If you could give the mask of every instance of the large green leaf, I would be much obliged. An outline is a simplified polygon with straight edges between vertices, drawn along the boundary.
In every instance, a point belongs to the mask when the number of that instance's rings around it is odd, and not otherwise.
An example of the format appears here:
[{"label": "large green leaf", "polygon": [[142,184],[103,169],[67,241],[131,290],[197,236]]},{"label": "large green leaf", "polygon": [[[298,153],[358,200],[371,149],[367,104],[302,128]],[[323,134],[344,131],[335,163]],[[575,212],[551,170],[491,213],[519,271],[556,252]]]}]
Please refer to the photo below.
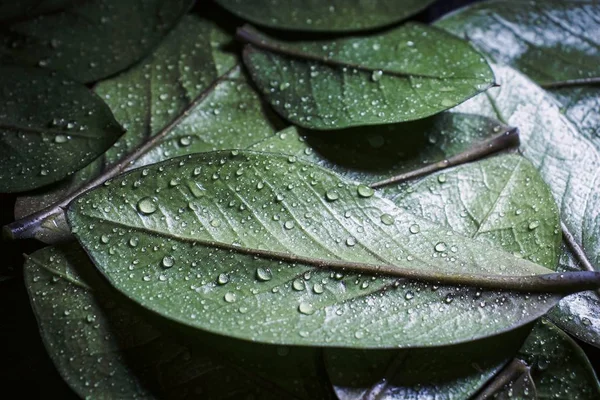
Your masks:
[{"label": "large green leaf", "polygon": [[150,320],[139,308],[110,288],[94,269],[84,252],[76,245],[44,248],[28,256],[24,271],[26,284],[44,343],[48,352],[65,381],[83,398],[106,399],[202,398],[225,399],[253,396],[270,399],[289,398],[319,399],[329,397],[325,386],[318,375],[316,350],[281,347],[255,344],[195,333],[193,337],[177,333],[173,326],[164,325],[161,320]]},{"label": "large green leaf", "polygon": [[245,147],[274,133],[276,120],[265,110],[258,96],[236,65],[235,57],[223,50],[231,39],[212,23],[194,16],[186,16],[148,59],[125,73],[97,85],[95,90],[113,109],[116,117],[129,131],[100,158],[72,178],[52,190],[21,198],[17,202],[15,212],[17,219],[39,211],[23,223],[17,222],[17,236],[35,237],[50,243],[70,233],[55,222],[63,220],[62,206],[66,206],[75,193],[82,193],[86,188],[101,183],[104,177],[113,176],[126,169],[186,154],[220,149]]},{"label": "large green leaf", "polygon": [[[599,226],[600,216],[600,150],[596,144],[580,133],[572,122],[563,115],[556,100],[528,79],[511,68],[498,66],[495,70],[502,87],[490,90],[488,98],[484,96],[472,100],[457,108],[457,111],[477,113],[499,118],[508,124],[520,127],[522,145],[525,157],[531,160],[551,188],[559,207],[564,228],[578,246],[589,263],[589,268],[598,269],[600,253]],[[600,343],[600,337],[596,336],[598,328],[589,328],[595,320],[591,320],[585,315],[577,313],[570,320],[580,327],[576,330],[566,328],[583,339],[597,345]],[[565,251],[561,259],[562,269],[573,270],[581,268],[570,253]],[[575,311],[579,308],[573,305],[560,308],[566,311]],[[568,317],[553,320],[562,327],[562,321],[570,321]],[[582,311],[586,314],[598,314],[594,310]],[[576,296],[572,299],[580,304],[584,304]],[[584,336],[579,335],[587,330],[588,334]],[[598,302],[586,302],[593,305]],[[595,298],[595,294],[589,293]]]},{"label": "large green leaf", "polygon": [[369,29],[391,24],[406,18],[426,8],[434,0],[372,0],[367,2],[359,0],[337,0],[325,2],[320,0],[289,0],[285,1],[271,0],[248,1],[234,0],[216,0],[217,3],[233,13],[257,24],[275,28],[306,31],[349,31]]},{"label": "large green leaf", "polygon": [[91,0],[77,3],[64,10],[35,17],[27,20],[15,21],[4,27],[0,33],[0,62],[5,63],[13,63],[29,66],[37,66],[58,70],[79,81],[90,82],[112,75],[130,66],[149,52],[179,20],[192,4],[192,0]]},{"label": "large green leaf", "polygon": [[[213,332],[258,341],[286,344],[367,347],[431,346],[465,341],[509,330],[535,319],[555,303],[560,296],[486,290],[481,287],[543,291],[555,281],[529,275],[546,273],[550,270],[464,237],[394,206],[367,187],[344,181],[331,172],[289,156],[237,151],[205,153],[162,162],[122,175],[71,203],[68,216],[74,233],[100,269],[116,288],[147,308],[176,321]],[[561,287],[572,275],[565,274],[557,280],[561,290],[583,290],[579,287]]]},{"label": "large green leaf", "polygon": [[585,80],[600,77],[600,35],[598,35],[598,19],[600,15],[600,2],[596,0],[547,0],[539,1],[517,0],[496,0],[484,2],[467,7],[445,17],[435,24],[462,37],[467,37],[472,43],[499,62],[510,65],[524,73],[540,84],[555,84],[560,81]]},{"label": "large green leaf", "polygon": [[293,126],[289,127],[275,135],[259,142],[249,148],[253,150],[286,154],[295,156],[320,165],[350,179],[369,185],[373,184],[382,185],[394,177],[399,181],[424,175],[435,170],[452,166],[452,162],[463,162],[467,159],[471,159],[485,155],[478,152],[474,158],[459,156],[470,152],[478,146],[482,146],[487,150],[500,150],[505,145],[518,146],[517,132],[494,119],[476,115],[453,113],[441,113],[431,117],[406,123],[383,125],[375,127],[359,127],[333,131],[325,135]]},{"label": "large green leaf", "polygon": [[[560,238],[558,213],[551,192],[530,162],[518,155],[505,155],[487,159],[430,175],[416,182],[396,189],[395,201],[397,205],[433,222],[446,226],[461,234],[554,269],[557,263]],[[508,336],[503,335],[483,340],[445,348],[372,352],[374,351],[328,350],[326,354],[329,372],[338,396],[343,399],[369,398],[365,394],[382,399],[426,399],[434,397],[441,399],[462,399],[472,396],[515,355],[528,330]]]},{"label": "large green leaf", "polygon": [[84,86],[51,72],[38,69],[0,66],[0,101],[2,105],[2,111],[0,115],[0,192],[15,192],[33,189],[55,182],[80,169],[105,151],[123,134],[124,130],[117,122],[110,110],[103,101]]},{"label": "large green leaf", "polygon": [[424,118],[449,108],[489,88],[494,82],[493,74],[483,57],[466,42],[438,29],[414,23],[408,23],[392,30],[368,36],[312,41],[282,41],[267,36],[250,27],[238,29],[238,37],[249,44],[244,51],[244,60],[254,81],[265,97],[278,113],[297,125],[315,129],[336,129],[354,126],[392,123]]}]

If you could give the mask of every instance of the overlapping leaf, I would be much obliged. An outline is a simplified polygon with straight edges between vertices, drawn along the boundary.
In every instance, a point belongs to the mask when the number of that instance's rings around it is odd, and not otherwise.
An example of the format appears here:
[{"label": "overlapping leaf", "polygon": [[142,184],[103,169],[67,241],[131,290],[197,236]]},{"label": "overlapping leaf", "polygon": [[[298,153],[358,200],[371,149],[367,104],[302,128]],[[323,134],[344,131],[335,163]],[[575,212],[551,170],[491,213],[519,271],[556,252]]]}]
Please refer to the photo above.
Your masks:
[{"label": "overlapping leaf", "polygon": [[252,396],[270,399],[286,398],[325,399],[329,393],[318,374],[316,351],[254,344],[195,333],[192,338],[157,320],[150,322],[140,309],[107,286],[78,246],[63,246],[56,248],[50,247],[40,250],[29,256],[25,266],[25,280],[45,345],[59,372],[74,391],[84,398],[127,399],[145,399],[166,398],[173,399],[198,398],[225,399]]},{"label": "overlapping leaf", "polygon": [[259,98],[237,66],[235,57],[223,50],[230,38],[212,23],[194,16],[187,16],[146,61],[119,76],[101,83],[95,89],[114,111],[116,117],[129,131],[100,158],[72,178],[53,190],[18,199],[15,212],[18,219],[42,209],[42,215],[26,225],[17,234],[52,242],[68,233],[56,227],[56,221],[60,221],[63,214],[60,206],[66,206],[74,193],[80,193],[98,177],[115,175],[128,168],[155,162],[181,155],[218,149],[245,147],[274,133],[276,121],[264,108]]},{"label": "overlapping leaf", "polygon": [[[390,179],[400,181],[424,175],[438,169],[453,166],[452,161],[461,162],[477,158],[459,157],[480,146],[492,151],[497,151],[519,145],[517,132],[496,120],[481,116],[455,113],[441,113],[432,117],[412,122],[371,127],[362,127],[333,131],[325,135],[292,126],[270,137],[255,144],[249,148],[254,150],[292,155],[320,165],[350,179],[369,185],[388,186]],[[483,157],[486,152],[480,152],[478,156]]]},{"label": "overlapping leaf", "polygon": [[[149,166],[121,176],[76,200],[70,207],[69,218],[74,234],[114,286],[145,307],[171,319],[212,332],[259,341],[286,344],[367,347],[428,346],[466,341],[515,328],[546,312],[560,297],[477,289],[481,287],[502,287],[507,280],[520,288],[532,278],[509,278],[509,276],[547,273],[548,269],[481,244],[398,208],[365,186],[343,181],[332,173],[289,156],[234,151],[199,154]],[[388,277],[371,276],[374,272],[430,280],[433,284]],[[469,285],[464,287],[436,286],[439,282]],[[533,278],[532,290],[545,280]],[[362,277],[346,269],[371,273]]]},{"label": "overlapping leaf", "polygon": [[354,126],[392,123],[420,119],[450,108],[487,89],[494,83],[494,77],[484,58],[466,42],[437,29],[414,23],[409,23],[386,32],[367,36],[315,41],[282,41],[267,36],[250,27],[238,29],[238,38],[251,44],[244,49],[244,61],[261,92],[278,113],[297,125],[314,129],[338,129]]},{"label": "overlapping leaf", "polygon": [[25,68],[2,66],[0,70],[0,100],[2,107],[0,114],[0,192],[14,192],[30,190],[58,181],[78,170],[107,150],[125,131],[116,121],[110,109],[95,95],[84,86],[56,73],[33,68]]},{"label": "overlapping leaf", "polygon": [[434,0],[372,0],[367,2],[358,0],[336,0],[327,2],[316,0],[289,0],[285,1],[271,0],[248,1],[232,0],[217,0],[218,4],[237,15],[260,25],[282,29],[309,31],[351,31],[375,28],[393,23],[406,18],[426,8]]},{"label": "overlapping leaf", "polygon": [[[591,31],[597,27],[594,19],[599,13],[599,4],[595,2],[572,2],[566,3],[548,2],[528,4],[515,13],[507,11],[514,2],[503,2],[499,1],[465,10],[439,22],[440,26],[460,35],[468,35],[481,48],[492,56],[516,66],[542,83],[551,87],[576,84],[597,80],[600,70],[596,61],[599,56],[598,43]],[[597,200],[595,176],[600,164],[600,145],[595,131],[598,115],[594,106],[598,101],[597,90],[593,87],[571,88],[554,89],[555,94],[562,102],[568,118],[573,124],[563,136],[560,130],[548,133],[548,128],[561,129],[551,124],[545,129],[538,129],[539,135],[554,136],[550,141],[552,152],[558,156],[556,165],[550,168],[561,169],[560,173],[578,177],[564,181],[564,177],[548,177],[550,185],[554,187],[556,197],[569,196],[584,202],[571,210],[567,208],[562,212],[567,230],[572,237],[580,255],[577,261],[566,251],[563,262],[573,268],[597,269],[598,263],[597,257],[600,244],[596,219]],[[553,321],[585,341],[598,345],[600,340],[598,324],[592,316],[598,313],[597,305],[599,301],[595,293],[577,295],[565,300],[559,309],[553,312]],[[520,51],[511,53],[507,49],[516,47],[499,46],[492,36],[508,38],[515,43]],[[527,99],[503,97],[514,111],[516,103],[526,104]],[[511,96],[528,96],[524,87],[518,93],[515,87]],[[593,175],[587,178],[581,175],[581,167]],[[548,158],[544,154],[532,155],[544,161]],[[566,156],[566,163],[558,167],[558,160]],[[573,137],[577,145],[565,144]],[[538,118],[552,119],[539,112]],[[578,157],[568,155],[573,151],[577,151]],[[515,118],[510,123],[518,123]],[[573,304],[565,303],[572,300]]]},{"label": "overlapping leaf", "polygon": [[[530,162],[517,155],[504,155],[461,166],[431,175],[396,190],[395,201],[397,205],[433,222],[440,224],[462,234],[553,269],[557,265],[560,236],[557,227],[559,223],[558,214],[551,192]],[[427,398],[459,399],[471,397],[515,355],[527,333],[526,329],[511,335],[505,335],[445,348],[374,352],[328,350],[326,354],[330,375],[339,397],[343,399],[370,398],[365,394],[382,399]],[[480,303],[479,307],[486,308],[486,303]]]},{"label": "overlapping leaf", "polygon": [[42,67],[60,71],[78,81],[91,82],[107,77],[127,68],[147,54],[179,20],[194,2],[190,0],[153,0],[149,1],[135,0],[93,0],[81,2],[74,2],[66,9],[23,20],[16,20],[5,26],[0,34],[0,62],[5,63],[15,63],[21,65]]}]

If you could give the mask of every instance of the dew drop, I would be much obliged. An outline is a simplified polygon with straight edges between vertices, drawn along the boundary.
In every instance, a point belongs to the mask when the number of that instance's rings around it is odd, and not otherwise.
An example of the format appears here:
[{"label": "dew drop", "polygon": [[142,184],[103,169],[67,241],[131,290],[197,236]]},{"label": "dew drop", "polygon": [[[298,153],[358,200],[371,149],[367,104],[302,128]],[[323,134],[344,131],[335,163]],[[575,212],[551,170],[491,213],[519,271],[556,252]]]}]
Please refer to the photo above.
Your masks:
[{"label": "dew drop", "polygon": [[420,231],[420,226],[418,224],[414,224],[409,227],[409,229],[410,233],[415,234],[419,233]]},{"label": "dew drop", "polygon": [[528,226],[529,230],[534,230],[539,227],[540,224],[539,221],[531,221]]},{"label": "dew drop", "polygon": [[227,292],[224,296],[224,300],[229,303],[231,303],[235,302],[237,298],[236,294],[231,292]]},{"label": "dew drop", "polygon": [[289,220],[284,223],[284,228],[288,230],[289,230],[293,229],[295,225],[294,221],[290,220]]},{"label": "dew drop", "polygon": [[139,212],[145,215],[149,215],[153,213],[157,210],[157,206],[155,201],[153,198],[147,197],[143,197],[145,198],[140,199],[137,204],[137,208]]},{"label": "dew drop", "polygon": [[256,271],[256,278],[260,281],[264,281],[262,282],[268,281],[272,279],[272,273],[270,269],[267,269],[259,267]]},{"label": "dew drop", "polygon": [[381,222],[385,225],[393,225],[395,221],[394,217],[392,215],[385,213],[386,214],[382,214],[380,217]]},{"label": "dew drop", "polygon": [[162,266],[165,268],[169,268],[173,267],[175,259],[171,256],[164,256],[162,260]]},{"label": "dew drop", "polygon": [[446,251],[447,247],[446,243],[442,242],[438,242],[435,246],[435,251],[440,252],[442,252]]},{"label": "dew drop", "polygon": [[367,198],[373,196],[374,192],[375,191],[371,188],[367,186],[363,185],[359,185],[357,188],[357,192],[360,197]]},{"label": "dew drop", "polygon": [[299,279],[295,279],[292,284],[293,289],[297,291],[301,291],[305,290],[305,283],[303,280]]},{"label": "dew drop", "polygon": [[227,274],[223,273],[220,273],[217,279],[217,283],[220,285],[224,285],[228,283],[229,281],[229,277]]},{"label": "dew drop", "polygon": [[327,200],[328,201],[332,202],[338,200],[339,198],[339,194],[334,190],[328,190],[325,196]]},{"label": "dew drop", "polygon": [[314,313],[314,308],[312,304],[305,302],[303,302],[299,304],[298,308],[299,312],[306,315],[310,315]]}]

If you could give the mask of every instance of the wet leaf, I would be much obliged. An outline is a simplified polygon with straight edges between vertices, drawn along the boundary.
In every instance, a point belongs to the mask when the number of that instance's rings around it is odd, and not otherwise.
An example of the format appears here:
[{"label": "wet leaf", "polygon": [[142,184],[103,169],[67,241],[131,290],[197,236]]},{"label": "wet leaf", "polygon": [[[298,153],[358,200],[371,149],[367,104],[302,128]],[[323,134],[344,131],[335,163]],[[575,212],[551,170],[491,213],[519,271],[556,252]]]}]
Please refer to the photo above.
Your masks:
[{"label": "wet leaf", "polygon": [[512,66],[540,84],[555,84],[560,81],[581,80],[600,77],[600,35],[598,35],[598,19],[600,15],[600,3],[596,1],[584,1],[570,0],[566,1],[550,0],[532,2],[525,0],[495,0],[472,5],[443,18],[435,24],[461,37],[465,37],[476,46],[498,62]]},{"label": "wet leaf", "polygon": [[258,95],[250,86],[245,76],[236,65],[235,57],[224,50],[231,38],[212,23],[194,16],[186,16],[147,60],[125,73],[97,85],[95,90],[115,112],[115,116],[129,131],[102,156],[72,178],[51,190],[18,199],[15,210],[16,218],[22,218],[46,207],[51,207],[49,215],[32,226],[29,234],[46,242],[53,242],[69,234],[68,230],[55,231],[55,221],[64,220],[60,205],[66,206],[72,193],[82,192],[92,179],[108,174],[117,174],[125,169],[156,162],[185,154],[231,148],[243,148],[273,134],[276,130],[276,119],[264,109]]},{"label": "wet leaf", "polygon": [[503,249],[508,252],[546,267],[555,270],[558,264],[561,236],[558,210],[551,191],[531,162],[521,156],[513,154],[493,157],[433,174],[397,189],[394,201],[397,205],[428,220],[447,227],[458,233]]},{"label": "wet leaf", "polygon": [[[497,288],[513,276],[518,287],[529,280],[522,275],[544,274],[551,270],[481,244],[399,209],[368,187],[342,180],[331,172],[289,156],[237,151],[204,153],[155,164],[121,176],[77,199],[70,207],[68,215],[74,234],[112,285],[145,307],[173,320],[216,333],[262,342],[326,346],[383,347],[429,346],[461,342],[513,329],[542,315],[560,296],[476,289],[480,287]],[[398,279],[398,275],[434,281],[434,284]],[[441,282],[467,285],[460,287],[436,285]],[[409,301],[405,300],[408,292],[415,296]],[[378,272],[386,277],[369,276]],[[481,309],[481,301],[489,306]]]},{"label": "wet leaf", "polygon": [[[584,135],[580,134],[577,128],[561,111],[556,100],[524,76],[509,67],[498,67],[494,70],[503,87],[489,90],[489,97],[483,96],[468,102],[456,109],[460,112],[480,113],[500,119],[511,125],[519,126],[524,156],[534,164],[551,188],[560,211],[563,224],[590,262],[590,268],[599,269],[600,241],[598,236],[600,216],[600,176],[597,171],[600,166],[600,149]],[[563,326],[575,334],[585,331],[590,331],[584,336],[577,336],[597,346],[600,342],[600,337],[596,336],[597,328],[585,329],[583,315],[577,315],[571,318],[552,319],[562,327],[564,321],[571,321]],[[565,248],[561,260],[562,270],[576,270],[581,268]],[[577,310],[576,306],[564,306],[563,310]],[[567,327],[573,323],[580,325],[576,330]],[[585,311],[584,314],[593,314],[595,311]],[[587,325],[594,320],[585,319]],[[577,297],[573,297],[574,301],[581,303]]]},{"label": "wet leaf", "polygon": [[337,129],[355,126],[392,123],[420,119],[448,109],[489,88],[494,82],[494,76],[483,57],[466,42],[435,28],[415,23],[408,23],[392,30],[367,36],[315,41],[282,41],[267,36],[248,26],[238,30],[238,37],[249,44],[244,51],[244,61],[255,83],[268,101],[280,115],[299,126],[315,129]]},{"label": "wet leaf", "polygon": [[11,23],[0,32],[0,62],[5,63],[42,67],[60,71],[78,81],[91,82],[107,77],[125,69],[145,56],[175,25],[192,4],[192,0],[152,0],[148,1],[136,0],[93,0],[82,2],[77,2],[67,9],[23,20],[18,20]]},{"label": "wet leaf", "polygon": [[[563,190],[568,198],[577,198],[586,203],[573,206],[578,211],[564,210],[568,230],[581,250],[577,262],[567,250],[562,261],[566,269],[598,269],[600,240],[597,213],[597,183],[594,176],[584,176],[580,172],[582,168],[592,175],[597,174],[600,161],[600,140],[598,134],[600,115],[598,111],[599,93],[597,87],[591,85],[600,81],[600,41],[597,33],[600,3],[596,1],[546,1],[542,2],[494,1],[468,7],[437,22],[438,25],[462,37],[467,36],[471,42],[496,60],[509,64],[527,74],[531,78],[550,89],[562,104],[562,111],[579,131],[573,134],[570,128],[563,138],[560,129],[551,134],[557,149],[553,146],[546,151],[558,160],[566,156],[568,167],[559,173],[570,177],[555,176],[556,195],[561,198]],[[600,347],[600,324],[595,316],[600,313],[598,294],[582,293],[564,300],[551,314],[554,322],[582,340]],[[577,135],[576,144],[571,143],[571,137]],[[540,135],[551,135],[540,128]],[[510,96],[520,96],[515,89]],[[539,162],[546,156],[538,154]],[[566,167],[555,165],[556,169]]]},{"label": "wet leaf", "polygon": [[[251,146],[251,150],[293,155],[332,170],[345,177],[368,185],[388,179],[393,176],[413,174],[424,167],[450,158],[470,149],[475,145],[510,131],[509,127],[493,119],[477,115],[453,113],[441,113],[431,117],[411,122],[370,127],[361,127],[332,131],[325,134],[291,126],[270,137]],[[389,186],[384,186],[383,190],[388,190]]]},{"label": "wet leaf", "polygon": [[394,350],[352,350],[348,349],[338,350],[325,350],[325,354],[329,375],[339,400],[377,399],[381,400],[404,399],[424,400],[434,398],[438,400],[463,399],[470,398],[516,354],[528,329],[524,328],[507,334],[472,342],[457,345],[427,349]]},{"label": "wet leaf", "polygon": [[195,333],[193,338],[158,319],[153,320],[134,304],[110,288],[94,269],[84,252],[76,245],[43,248],[29,256],[25,266],[25,280],[46,348],[61,375],[73,390],[82,397],[112,399],[197,398],[226,399],[250,396],[269,399],[288,398],[328,398],[328,393],[317,374],[316,363],[317,350],[280,347],[255,344]]},{"label": "wet leaf", "polygon": [[[449,228],[458,233],[538,263],[552,269],[556,268],[560,240],[558,211],[550,190],[530,162],[518,155],[502,155],[436,173],[396,189],[395,201],[398,206],[428,220]],[[381,399],[462,399],[471,397],[506,364],[517,352],[528,332],[526,327],[524,331],[444,348],[390,351],[327,350],[325,354],[331,379],[340,399],[376,398]],[[484,302],[478,304],[482,310],[489,305]]]},{"label": "wet leaf", "polygon": [[123,134],[124,130],[117,122],[110,110],[102,100],[82,85],[55,73],[39,69],[2,66],[0,70],[0,101],[3,105],[0,117],[0,192],[13,192],[24,191],[40,187],[62,179],[83,167],[106,150]]},{"label": "wet leaf", "polygon": [[[531,391],[533,386],[539,399],[561,398],[589,400],[596,399],[600,396],[600,384],[590,363],[582,349],[564,332],[548,321],[542,320],[535,325],[533,330],[523,345],[516,358],[524,362],[527,368],[520,374],[516,374],[516,379],[512,385],[513,392],[512,397],[508,396],[511,388],[506,388],[496,397],[489,398],[536,398]],[[524,383],[523,374],[525,374],[530,382]],[[519,397],[519,388],[524,396]],[[519,381],[526,384],[521,385]]]},{"label": "wet leaf", "polygon": [[279,29],[309,31],[350,31],[370,29],[391,24],[404,19],[424,9],[435,1],[429,0],[372,0],[368,2],[357,0],[339,0],[326,2],[310,0],[295,0],[282,2],[275,0],[261,0],[252,2],[235,0],[217,0],[216,2],[233,13],[254,23]]}]

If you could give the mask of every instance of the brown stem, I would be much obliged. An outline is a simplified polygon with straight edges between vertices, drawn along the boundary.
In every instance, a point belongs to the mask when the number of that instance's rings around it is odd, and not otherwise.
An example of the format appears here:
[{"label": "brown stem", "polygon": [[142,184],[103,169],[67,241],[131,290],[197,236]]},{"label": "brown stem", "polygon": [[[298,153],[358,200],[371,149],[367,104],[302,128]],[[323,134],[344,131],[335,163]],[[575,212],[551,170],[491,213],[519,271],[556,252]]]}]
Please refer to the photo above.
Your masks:
[{"label": "brown stem", "polygon": [[529,374],[529,367],[522,360],[515,358],[497,374],[493,380],[473,399],[476,400],[486,400],[492,398],[492,396],[503,388],[503,387],[523,374]]},{"label": "brown stem", "polygon": [[561,81],[549,82],[539,82],[540,86],[546,89],[554,89],[568,87],[581,86],[596,85],[600,84],[600,77],[592,77],[588,78],[584,78],[565,80]]},{"label": "brown stem", "polygon": [[500,151],[519,146],[519,132],[517,128],[513,128],[509,130],[482,142],[463,152],[451,157],[402,174],[397,175],[382,181],[377,182],[370,185],[373,189],[388,185],[402,182],[429,174],[444,169],[477,160],[486,156]]}]

